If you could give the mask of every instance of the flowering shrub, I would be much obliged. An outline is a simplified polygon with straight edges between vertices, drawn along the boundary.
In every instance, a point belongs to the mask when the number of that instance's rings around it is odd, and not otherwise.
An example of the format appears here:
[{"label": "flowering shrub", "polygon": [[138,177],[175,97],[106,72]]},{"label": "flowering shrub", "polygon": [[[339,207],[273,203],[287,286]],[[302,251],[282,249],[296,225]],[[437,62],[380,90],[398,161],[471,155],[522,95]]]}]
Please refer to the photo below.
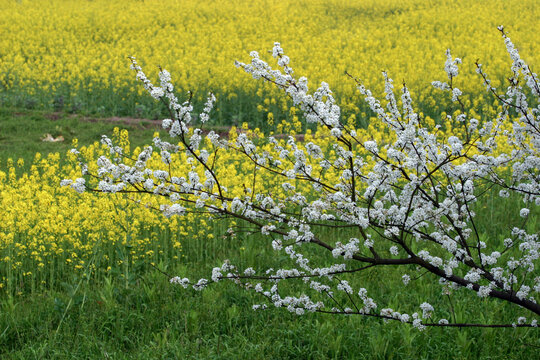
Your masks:
[{"label": "flowering shrub", "polygon": [[[182,276],[170,278],[171,283],[202,290],[212,283],[228,280],[247,290],[260,294],[264,302],[253,306],[257,310],[271,304],[299,315],[309,312],[370,316],[409,323],[420,329],[430,326],[538,326],[540,277],[537,271],[539,242],[537,223],[527,228],[527,222],[540,203],[540,81],[522,59],[503,29],[499,27],[512,62],[509,84],[504,91],[495,88],[481,65],[476,63],[477,73],[490,95],[500,102],[502,110],[495,119],[476,119],[462,101],[462,91],[456,86],[460,61],[447,50],[445,68],[447,80],[433,82],[433,87],[450,94],[451,102],[461,110],[447,119],[447,124],[433,126],[416,111],[407,85],[400,86],[401,98],[396,97],[392,80],[384,73],[385,104],[381,103],[365,86],[351,75],[363,97],[384,128],[383,136],[377,138],[342,121],[340,109],[329,86],[324,82],[311,94],[306,77],[296,77],[279,43],[274,44],[272,55],[277,61],[278,69],[273,68],[255,52],[251,52],[251,63],[235,63],[255,79],[268,82],[287,94],[307,122],[318,126],[318,135],[301,140],[293,136],[283,139],[251,133],[241,133],[228,139],[203,129],[211,114],[215,99],[211,93],[202,113],[195,117],[190,98],[182,102],[175,95],[169,72],[160,69],[159,84],[153,84],[132,57],[132,68],[151,96],[167,105],[170,115],[162,122],[173,142],[155,136],[153,144],[132,157],[104,135],[102,142],[109,148],[109,156],[99,156],[97,172],[89,171],[86,164],[81,164],[84,177],[62,182],[80,192],[90,189],[107,193],[123,192],[153,194],[166,200],[159,208],[166,217],[203,213],[214,219],[233,218],[267,239],[276,253],[286,255],[290,260],[287,266],[240,269],[229,261],[213,269],[210,278],[194,281]],[[373,299],[364,287],[352,284],[367,270],[374,267],[391,268],[407,287],[414,279],[402,269],[412,269],[429,274],[439,283],[445,295],[460,290],[475,292],[479,298],[498,299],[525,309],[532,318],[520,317],[515,324],[464,323],[436,317],[437,309],[427,302],[418,305],[421,311],[410,314],[385,306],[383,299]],[[497,189],[501,198],[518,197],[524,202],[518,215],[522,220],[522,226],[512,228],[503,241],[485,238],[477,225],[478,211],[488,192]],[[249,163],[251,174],[235,186],[228,175],[239,162],[222,160],[221,154],[239,154],[245,168]],[[148,161],[157,151],[161,156],[161,167]],[[353,236],[342,237],[324,235],[329,233],[340,234],[343,229]],[[444,131],[445,126],[452,128],[452,132]]]}]

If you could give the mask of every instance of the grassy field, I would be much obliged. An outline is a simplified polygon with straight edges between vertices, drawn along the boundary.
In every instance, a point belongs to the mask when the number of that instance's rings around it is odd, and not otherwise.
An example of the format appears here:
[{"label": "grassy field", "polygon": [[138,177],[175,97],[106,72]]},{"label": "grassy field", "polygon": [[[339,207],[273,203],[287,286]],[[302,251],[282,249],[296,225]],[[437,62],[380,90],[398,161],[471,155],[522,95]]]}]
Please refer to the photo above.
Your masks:
[{"label": "grassy field", "polygon": [[[532,359],[537,352],[538,338],[537,329],[431,329],[421,332],[400,324],[383,324],[377,320],[354,317],[337,317],[318,315],[297,316],[278,310],[255,312],[248,309],[253,300],[243,292],[229,286],[201,293],[176,289],[159,273],[150,269],[128,285],[119,280],[107,280],[98,285],[84,282],[79,286],[79,279],[66,282],[63,289],[14,298],[2,299],[0,323],[3,332],[0,338],[3,359],[17,359],[62,358],[69,359],[106,358],[115,359],[180,359],[184,358],[219,359],[410,359]],[[499,308],[487,305],[481,310],[488,316]],[[202,262],[187,261],[186,266],[207,266]],[[471,313],[481,309],[470,308]]]},{"label": "grassy field", "polygon": [[[99,120],[95,118],[87,118],[81,115],[63,112],[51,113],[53,112],[2,107],[0,111],[0,158],[1,164],[5,165],[8,158],[16,160],[22,158],[28,166],[38,152],[44,154],[57,152],[65,154],[72,146],[72,142],[76,137],[82,144],[89,144],[99,140],[102,134],[112,134],[114,127],[127,125],[121,121]],[[130,136],[133,144],[142,145],[147,141],[152,129],[157,129],[151,121],[141,119],[135,120],[129,119],[130,123],[127,127],[130,131]],[[48,133],[54,138],[62,136],[64,140],[59,142],[52,142],[42,141]]]}]

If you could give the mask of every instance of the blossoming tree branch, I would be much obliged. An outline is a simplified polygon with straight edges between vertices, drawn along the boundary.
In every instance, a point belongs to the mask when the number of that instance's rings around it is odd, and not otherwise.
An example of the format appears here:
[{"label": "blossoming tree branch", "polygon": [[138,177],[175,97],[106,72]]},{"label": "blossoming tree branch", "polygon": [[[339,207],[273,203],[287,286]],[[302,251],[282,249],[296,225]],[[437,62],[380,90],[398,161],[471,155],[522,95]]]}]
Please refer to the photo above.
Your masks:
[{"label": "blossoming tree branch", "polygon": [[[164,199],[159,209],[166,216],[182,216],[190,212],[205,213],[214,218],[235,218],[267,242],[277,254],[285,254],[289,260],[287,267],[271,264],[262,269],[240,268],[227,260],[206,278],[193,281],[183,275],[170,278],[170,283],[201,290],[213,283],[229,280],[246,290],[260,294],[261,303],[252,307],[259,310],[274,305],[300,315],[311,312],[368,316],[411,324],[420,329],[430,326],[535,327],[540,314],[538,258],[539,244],[537,224],[527,224],[531,213],[540,203],[540,81],[521,57],[503,28],[499,27],[512,62],[508,86],[504,89],[495,88],[481,65],[476,63],[479,80],[500,104],[502,110],[496,119],[476,119],[462,101],[462,91],[455,86],[461,60],[446,52],[446,80],[431,83],[435,88],[450,94],[452,103],[461,111],[445,120],[457,129],[453,136],[445,136],[438,126],[428,128],[415,108],[407,85],[400,86],[400,100],[395,93],[393,81],[384,73],[385,101],[381,102],[359,80],[348,74],[388,133],[383,141],[377,141],[342,121],[340,110],[328,85],[324,82],[313,92],[309,91],[307,78],[296,77],[279,43],[274,44],[272,55],[278,62],[274,69],[255,52],[251,52],[251,62],[235,64],[256,79],[270,83],[290,97],[292,105],[300,109],[306,122],[317,125],[323,135],[302,141],[293,136],[260,138],[245,132],[225,139],[213,131],[203,132],[216,99],[211,93],[202,112],[196,116],[190,98],[182,102],[176,97],[169,72],[160,68],[158,85],[152,83],[133,57],[132,68],[151,96],[166,104],[170,116],[161,123],[172,139],[153,138],[153,144],[134,155],[128,154],[104,135],[102,141],[110,150],[110,155],[98,158],[98,173],[89,173],[87,164],[81,163],[83,177],[61,182],[80,192],[87,190],[110,193],[148,193]],[[372,298],[366,288],[352,284],[361,283],[363,273],[374,267],[386,267],[407,287],[421,274],[439,284],[444,295],[474,292],[473,302],[488,298],[517,306],[524,315],[509,323],[462,322],[437,316],[437,309],[427,302],[412,305],[420,309],[410,314],[388,306],[383,299]],[[521,225],[510,229],[501,241],[484,237],[477,223],[478,212],[494,190],[504,202],[519,196],[524,207],[514,215]],[[221,154],[242,155],[244,166],[253,170],[241,190],[228,187],[227,166]],[[147,162],[156,151],[161,155],[162,168],[148,168]],[[278,180],[279,188],[259,183],[262,174]],[[175,160],[190,164],[191,172],[177,173]],[[343,237],[331,236],[327,233],[350,234]]]}]

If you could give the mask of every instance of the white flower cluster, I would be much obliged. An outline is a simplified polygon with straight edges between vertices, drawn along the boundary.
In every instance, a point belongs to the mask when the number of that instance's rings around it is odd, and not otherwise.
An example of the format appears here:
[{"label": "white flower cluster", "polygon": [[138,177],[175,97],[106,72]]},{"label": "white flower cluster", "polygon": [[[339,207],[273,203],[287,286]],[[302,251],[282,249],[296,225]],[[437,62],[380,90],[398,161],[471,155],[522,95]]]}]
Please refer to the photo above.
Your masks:
[{"label": "white flower cluster", "polygon": [[203,110],[201,114],[200,115],[200,120],[203,124],[209,120],[209,114],[210,112],[213,108],[216,98],[214,94],[210,93],[206,102]]},{"label": "white flower cluster", "polygon": [[74,181],[69,179],[65,179],[60,182],[61,187],[62,186],[71,186],[75,191],[79,193],[83,193],[86,189],[86,180],[83,178],[78,178]]}]

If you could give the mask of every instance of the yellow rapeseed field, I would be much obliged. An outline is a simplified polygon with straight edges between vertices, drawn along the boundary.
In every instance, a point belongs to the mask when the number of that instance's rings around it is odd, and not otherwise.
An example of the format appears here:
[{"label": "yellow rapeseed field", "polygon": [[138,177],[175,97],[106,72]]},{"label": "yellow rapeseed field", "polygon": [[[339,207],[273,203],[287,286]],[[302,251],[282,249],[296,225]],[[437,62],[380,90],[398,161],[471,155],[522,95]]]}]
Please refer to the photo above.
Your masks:
[{"label": "yellow rapeseed field", "polygon": [[[204,244],[216,236],[224,236],[228,228],[235,225],[234,221],[222,222],[209,221],[208,216],[190,212],[184,217],[165,218],[158,209],[160,205],[169,203],[167,199],[145,194],[104,194],[88,192],[77,194],[72,189],[58,186],[62,179],[80,177],[80,168],[73,153],[69,152],[62,156],[57,153],[43,157],[37,153],[29,172],[21,174],[22,161],[9,160],[6,172],[0,170],[0,241],[0,288],[11,293],[21,293],[39,286],[54,286],[60,273],[64,276],[73,272],[96,276],[106,276],[111,271],[122,274],[122,269],[141,262],[150,263],[180,259],[182,242]],[[254,165],[237,151],[219,152],[214,171],[231,198],[245,196],[245,188],[254,188],[256,193],[271,193],[280,199],[285,196],[281,178],[260,168],[253,179]],[[307,142],[318,144],[331,162],[336,155],[332,145],[334,141],[327,129],[320,129],[313,134],[309,129],[298,144],[303,151]],[[374,139],[380,144],[395,140],[378,120],[373,119],[367,129],[355,129],[360,139]],[[100,156],[109,156],[107,148],[97,142],[88,146],[78,146],[82,160],[88,162],[90,173],[97,173],[96,159]],[[183,176],[195,169],[204,180],[204,168],[199,164],[193,168],[184,153],[172,155],[171,175]],[[123,147],[127,157],[137,158],[141,148],[131,150],[127,131],[116,128],[112,141]],[[314,173],[324,174],[322,179],[332,184],[339,181],[340,172],[332,168],[324,173],[317,161],[309,161]],[[250,130],[245,123],[243,130],[232,128],[229,134],[230,141],[241,131],[256,141],[263,135],[258,129]],[[158,169],[163,166],[159,152],[154,152],[148,164],[149,168]],[[311,190],[309,182],[292,181],[298,191],[307,194]],[[442,138],[460,134],[460,129],[449,127],[438,134]],[[511,151],[502,135],[499,139],[498,151],[505,152]],[[268,144],[261,149],[279,157],[272,145]],[[281,137],[280,145],[288,149],[287,139]],[[206,138],[203,148],[212,148],[211,142]],[[97,180],[90,179],[90,187],[97,187]],[[213,152],[208,161],[214,163]]]},{"label": "yellow rapeseed field", "polygon": [[[0,1],[0,89],[30,94],[43,92],[54,93],[61,87],[69,88],[74,97],[79,90],[100,92],[126,88],[135,96],[148,97],[129,69],[127,55],[135,55],[150,75],[150,67],[160,65],[172,72],[174,85],[181,89],[211,89],[225,99],[249,95],[260,101],[259,111],[266,112],[275,101],[257,83],[233,66],[234,59],[246,60],[251,49],[262,53],[280,40],[298,74],[307,76],[314,81],[327,81],[342,100],[342,106],[358,116],[344,119],[353,128],[356,119],[367,115],[358,112],[359,99],[353,82],[343,74],[347,71],[357,76],[369,86],[380,90],[382,86],[381,70],[387,70],[397,83],[406,79],[414,98],[434,112],[438,106],[428,85],[433,80],[444,80],[445,49],[452,48],[452,54],[463,58],[459,87],[476,95],[465,101],[481,112],[494,104],[484,94],[480,80],[474,72],[474,61],[479,58],[496,84],[507,72],[509,62],[496,25],[505,24],[524,58],[536,69],[540,63],[538,50],[540,9],[534,0],[484,1],[373,0],[357,1],[334,0],[182,1],[57,0],[41,1]],[[58,274],[72,272],[106,274],[141,261],[150,262],[181,257],[181,242],[203,240],[225,232],[206,218],[190,214],[186,219],[166,218],[154,210],[162,200],[142,195],[124,195],[74,194],[69,188],[59,188],[60,179],[80,177],[80,169],[72,155],[37,154],[29,172],[22,174],[23,164],[15,159],[0,171],[0,264],[0,288],[12,293],[23,292],[37,286],[53,286]],[[234,152],[221,153],[215,172],[224,178],[231,197],[241,196],[246,186],[251,188],[253,165]],[[297,109],[283,109],[290,116],[287,122],[269,112],[265,117],[278,133],[294,134],[302,130]],[[361,137],[382,143],[391,140],[378,121],[371,117],[368,128],[356,130]],[[257,173],[255,183],[278,196],[283,190],[278,179],[262,171]],[[305,140],[313,141],[332,157],[331,138],[326,130],[305,133]],[[79,145],[82,156],[91,163],[107,151],[101,144]],[[181,176],[191,170],[191,165],[177,156],[173,171]],[[128,132],[116,130],[114,137],[129,153]],[[447,125],[439,136],[459,135],[459,131]],[[330,171],[325,175],[330,183],[336,182],[339,175]],[[158,167],[162,160],[155,153],[149,167]],[[253,138],[261,135],[258,130],[247,130],[247,123],[244,130]],[[500,139],[499,151],[508,151],[505,139]],[[426,116],[424,121],[434,127],[436,120]],[[233,127],[229,136],[238,134]],[[132,149],[135,156],[141,149]]]},{"label": "yellow rapeseed field", "polygon": [[128,93],[142,95],[142,87],[136,86],[128,66],[127,56],[136,56],[145,67],[160,65],[171,72],[177,89],[211,89],[223,98],[252,94],[260,85],[233,67],[234,59],[246,60],[251,49],[263,53],[271,48],[274,41],[281,42],[297,73],[317,82],[326,81],[342,100],[342,104],[354,108],[354,85],[343,75],[346,70],[358,77],[370,87],[382,89],[381,71],[386,69],[397,82],[406,81],[418,101],[437,110],[429,85],[432,80],[444,80],[443,68],[446,48],[451,48],[453,55],[463,58],[462,75],[458,87],[475,94],[468,99],[477,105],[485,103],[481,83],[474,71],[474,61],[480,59],[497,85],[507,72],[508,59],[496,25],[504,24],[523,56],[534,69],[540,65],[540,9],[537,0],[479,1],[429,0],[220,0],[206,1],[160,0],[133,1],[117,0],[29,0],[11,1],[3,0],[0,6],[0,87],[29,94],[38,92],[52,94],[60,87],[67,88],[73,97],[81,89],[92,91],[127,89]]},{"label": "yellow rapeseed field", "polygon": [[[205,222],[190,218],[188,223],[181,224],[177,218],[165,219],[149,207],[134,205],[132,198],[125,196],[112,197],[89,193],[74,196],[73,192],[59,186],[59,182],[67,176],[74,176],[81,171],[74,162],[67,161],[66,156],[55,153],[44,157],[37,153],[29,172],[21,174],[22,160],[16,162],[8,161],[7,172],[0,171],[0,288],[5,288],[8,284],[10,292],[27,290],[38,285],[53,283],[58,280],[58,274],[83,271],[87,273],[105,273],[113,269],[122,269],[123,262],[132,264],[143,259],[150,262],[165,255],[171,259],[179,259],[181,248],[179,238],[189,236],[195,239],[202,234],[197,231],[204,228]],[[86,156],[97,156],[105,151],[97,143],[84,148]],[[127,132],[115,131],[115,139],[127,145]]]}]

